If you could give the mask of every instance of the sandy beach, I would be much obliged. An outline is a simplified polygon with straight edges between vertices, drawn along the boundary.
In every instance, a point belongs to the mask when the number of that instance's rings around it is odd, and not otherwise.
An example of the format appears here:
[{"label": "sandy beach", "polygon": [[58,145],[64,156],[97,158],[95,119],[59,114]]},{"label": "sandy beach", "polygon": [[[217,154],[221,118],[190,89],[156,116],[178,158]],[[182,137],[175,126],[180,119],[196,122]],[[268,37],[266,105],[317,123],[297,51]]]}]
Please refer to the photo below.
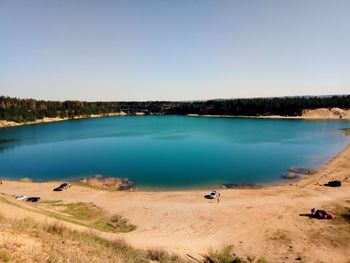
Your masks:
[{"label": "sandy beach", "polygon": [[[0,192],[7,198],[17,194],[38,195],[44,200],[63,200],[69,202],[91,202],[111,214],[116,213],[121,215],[137,226],[135,231],[122,234],[101,233],[108,238],[122,238],[137,248],[162,248],[184,256],[188,254],[199,258],[211,248],[221,248],[232,244],[235,253],[240,256],[263,257],[270,262],[294,262],[298,257],[304,262],[349,262],[350,254],[350,231],[348,223],[339,220],[319,220],[299,215],[309,213],[311,208],[315,207],[339,213],[350,208],[350,144],[345,149],[321,168],[318,172],[299,181],[258,189],[221,189],[222,198],[219,203],[204,198],[208,190],[163,191],[111,192],[74,185],[65,192],[53,192],[52,189],[60,182],[45,182],[45,183],[5,181],[0,186]],[[5,216],[14,217],[30,216],[38,220],[54,220],[42,215],[0,202],[0,208]],[[333,188],[322,185],[332,179],[342,179],[343,187]],[[84,229],[84,227],[67,223],[71,228]]]},{"label": "sandy beach", "polygon": [[[38,119],[34,121],[30,122],[16,122],[12,121],[0,120],[0,128],[12,127],[19,126],[37,124],[44,123],[57,122],[71,120],[73,119],[65,117],[63,118],[58,118],[60,117],[53,118],[45,117],[42,119]],[[122,112],[117,112],[115,113],[101,114],[97,114],[86,116],[75,116],[74,119],[79,119],[96,118],[114,116],[123,116],[127,115],[126,113]]]}]

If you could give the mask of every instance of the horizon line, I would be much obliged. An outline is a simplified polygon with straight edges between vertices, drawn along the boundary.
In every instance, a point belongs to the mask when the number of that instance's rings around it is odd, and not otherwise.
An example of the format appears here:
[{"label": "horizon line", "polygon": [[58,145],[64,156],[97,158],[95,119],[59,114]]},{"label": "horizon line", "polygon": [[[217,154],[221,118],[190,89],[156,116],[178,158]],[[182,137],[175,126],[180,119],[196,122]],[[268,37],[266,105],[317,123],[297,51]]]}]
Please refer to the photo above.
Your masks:
[{"label": "horizon line", "polygon": [[20,97],[4,95],[0,95],[0,97],[5,97],[13,99],[26,100],[46,101],[57,102],[75,101],[84,102],[140,102],[195,102],[216,101],[239,100],[259,99],[263,99],[286,98],[314,98],[312,97],[323,98],[337,96],[350,96],[350,92],[349,94],[329,94],[313,95],[307,94],[309,95],[300,95],[278,96],[273,96],[267,97],[263,96],[253,97],[247,97],[227,98],[223,98],[203,99],[199,99],[177,100],[90,100],[68,99],[63,100],[47,99],[40,99],[29,97]]}]

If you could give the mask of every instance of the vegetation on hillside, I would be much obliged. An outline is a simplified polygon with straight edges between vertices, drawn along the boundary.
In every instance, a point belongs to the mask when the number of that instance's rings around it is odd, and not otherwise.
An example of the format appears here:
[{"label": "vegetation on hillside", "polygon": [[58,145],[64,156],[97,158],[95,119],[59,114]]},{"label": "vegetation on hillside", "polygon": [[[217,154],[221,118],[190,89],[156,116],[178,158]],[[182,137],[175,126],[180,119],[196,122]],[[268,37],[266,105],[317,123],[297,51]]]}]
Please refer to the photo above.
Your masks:
[{"label": "vegetation on hillside", "polygon": [[247,257],[247,259],[242,258],[237,256],[233,251],[233,246],[227,246],[219,250],[217,250],[209,249],[208,253],[204,257],[204,263],[268,263],[268,261],[267,260],[263,258]]},{"label": "vegetation on hillside", "polygon": [[[0,262],[90,262],[122,262],[120,263],[148,262],[152,259],[147,251],[136,249],[128,245],[122,240],[117,239],[113,240],[109,240],[101,237],[92,232],[84,232],[72,230],[60,223],[40,223],[30,218],[18,219],[9,219],[0,214],[0,233],[3,238],[0,242]],[[163,251],[162,256],[158,262],[164,263],[187,262],[179,257]]]},{"label": "vegetation on hillside", "polygon": [[118,233],[118,232],[125,233],[135,230],[137,227],[129,222],[126,218],[124,218],[117,214],[109,215],[102,209],[92,203],[78,202],[69,203],[58,200],[48,200],[33,204],[24,204],[16,202],[4,196],[0,196],[0,202],[15,206],[29,211],[38,213],[69,223],[71,223],[83,226],[103,232]]},{"label": "vegetation on hillside", "polygon": [[136,226],[128,222],[128,220],[124,218],[119,215],[108,216],[105,211],[98,207],[92,203],[79,202],[69,203],[64,202],[59,200],[55,200],[51,201],[43,201],[37,204],[36,207],[39,208],[42,213],[61,220],[85,226],[104,232],[112,232],[110,233],[122,232],[123,233],[130,232],[136,229]]},{"label": "vegetation on hillside", "polygon": [[[0,233],[4,239],[0,241],[0,262],[90,262],[121,262],[125,263],[132,262],[148,263],[148,262],[171,263],[180,263],[193,262],[161,249],[152,249],[146,250],[136,249],[130,246],[124,241],[120,239],[114,239],[112,240],[100,237],[96,233],[73,230],[61,223],[57,222],[52,223],[35,221],[31,218],[15,219],[7,218],[0,214]],[[245,259],[236,256],[232,251],[232,245],[219,250],[209,250],[208,254],[204,256],[204,259],[198,259],[192,258],[199,262],[208,263],[246,263],[250,262],[259,263],[267,263],[266,259],[260,258],[257,259],[249,257]]]},{"label": "vegetation on hillside", "polygon": [[309,109],[339,107],[340,108],[350,108],[350,95],[343,96],[311,97],[291,97],[269,98],[236,99],[181,102],[159,101],[135,102],[95,102],[73,101],[48,101],[29,99],[22,99],[0,96],[0,120],[20,122],[32,121],[46,117],[73,118],[79,116],[89,116],[93,114],[104,114],[120,112],[124,112],[131,115],[138,113],[167,115],[172,114],[184,115],[188,114],[211,115],[240,115],[251,116],[268,115],[297,116],[302,114],[303,110]]},{"label": "vegetation on hillside", "polygon": [[[113,237],[105,238],[99,231],[106,231],[87,224],[88,221],[105,223],[106,217],[102,210],[90,203],[65,203],[61,201],[43,201],[36,204],[30,204],[14,202],[5,195],[0,197],[0,202],[14,207],[20,213],[22,209],[38,214],[48,216],[55,221],[49,221],[35,220],[31,217],[15,219],[10,217],[5,217],[6,214],[0,213],[0,236],[3,237],[0,241],[0,262],[103,262],[148,262],[171,263],[184,263],[193,261],[204,263],[266,263],[267,261],[262,258],[250,257],[242,258],[233,253],[233,246],[227,246],[220,250],[216,250],[210,249],[206,255],[200,256],[193,256],[188,254],[185,258],[160,248],[155,248],[146,250],[133,248],[124,241]],[[81,225],[98,231],[89,231],[74,230],[65,223],[71,223]],[[68,221],[67,214],[71,217]],[[117,232],[109,230],[106,232]]]}]

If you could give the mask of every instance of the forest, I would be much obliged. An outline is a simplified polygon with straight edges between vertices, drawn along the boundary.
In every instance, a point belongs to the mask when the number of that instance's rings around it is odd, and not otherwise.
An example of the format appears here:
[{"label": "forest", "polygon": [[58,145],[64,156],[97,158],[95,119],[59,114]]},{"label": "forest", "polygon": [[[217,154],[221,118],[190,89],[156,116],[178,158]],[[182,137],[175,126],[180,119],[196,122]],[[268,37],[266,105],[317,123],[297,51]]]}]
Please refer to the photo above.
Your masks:
[{"label": "forest", "polygon": [[224,99],[201,101],[147,101],[109,102],[61,101],[46,101],[42,100],[13,98],[5,96],[0,96],[0,120],[20,122],[25,122],[32,121],[46,117],[74,118],[80,116],[89,116],[93,114],[106,114],[111,113],[124,112],[129,115],[134,115],[137,113],[142,113],[146,115],[156,114],[157,115],[185,115],[189,114],[208,115],[252,116],[266,116],[270,115],[293,116],[298,116],[302,114],[303,110],[309,109],[337,107],[346,109],[350,109],[350,95],[338,95],[336,96],[315,96],[293,97],[260,98],[234,99]]}]

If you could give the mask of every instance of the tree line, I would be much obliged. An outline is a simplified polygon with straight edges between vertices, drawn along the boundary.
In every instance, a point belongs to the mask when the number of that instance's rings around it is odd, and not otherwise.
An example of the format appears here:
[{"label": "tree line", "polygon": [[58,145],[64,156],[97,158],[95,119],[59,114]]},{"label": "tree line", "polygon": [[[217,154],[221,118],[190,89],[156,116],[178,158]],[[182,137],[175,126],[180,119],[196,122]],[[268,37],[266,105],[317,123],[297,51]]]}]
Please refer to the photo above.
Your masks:
[{"label": "tree line", "polygon": [[89,116],[93,114],[104,114],[122,112],[131,115],[141,112],[146,115],[150,114],[169,115],[185,115],[189,114],[208,115],[254,116],[280,115],[283,116],[300,116],[304,110],[309,109],[338,107],[348,109],[350,108],[350,95],[343,95],[341,96],[328,96],[288,97],[266,98],[232,99],[213,100],[203,101],[180,101],[176,102],[166,101],[151,101],[139,102],[135,101],[125,102],[96,102],[74,101],[49,101],[30,99],[23,99],[0,96],[0,119],[9,121],[22,122],[32,121],[46,117],[73,118],[79,116]]}]

